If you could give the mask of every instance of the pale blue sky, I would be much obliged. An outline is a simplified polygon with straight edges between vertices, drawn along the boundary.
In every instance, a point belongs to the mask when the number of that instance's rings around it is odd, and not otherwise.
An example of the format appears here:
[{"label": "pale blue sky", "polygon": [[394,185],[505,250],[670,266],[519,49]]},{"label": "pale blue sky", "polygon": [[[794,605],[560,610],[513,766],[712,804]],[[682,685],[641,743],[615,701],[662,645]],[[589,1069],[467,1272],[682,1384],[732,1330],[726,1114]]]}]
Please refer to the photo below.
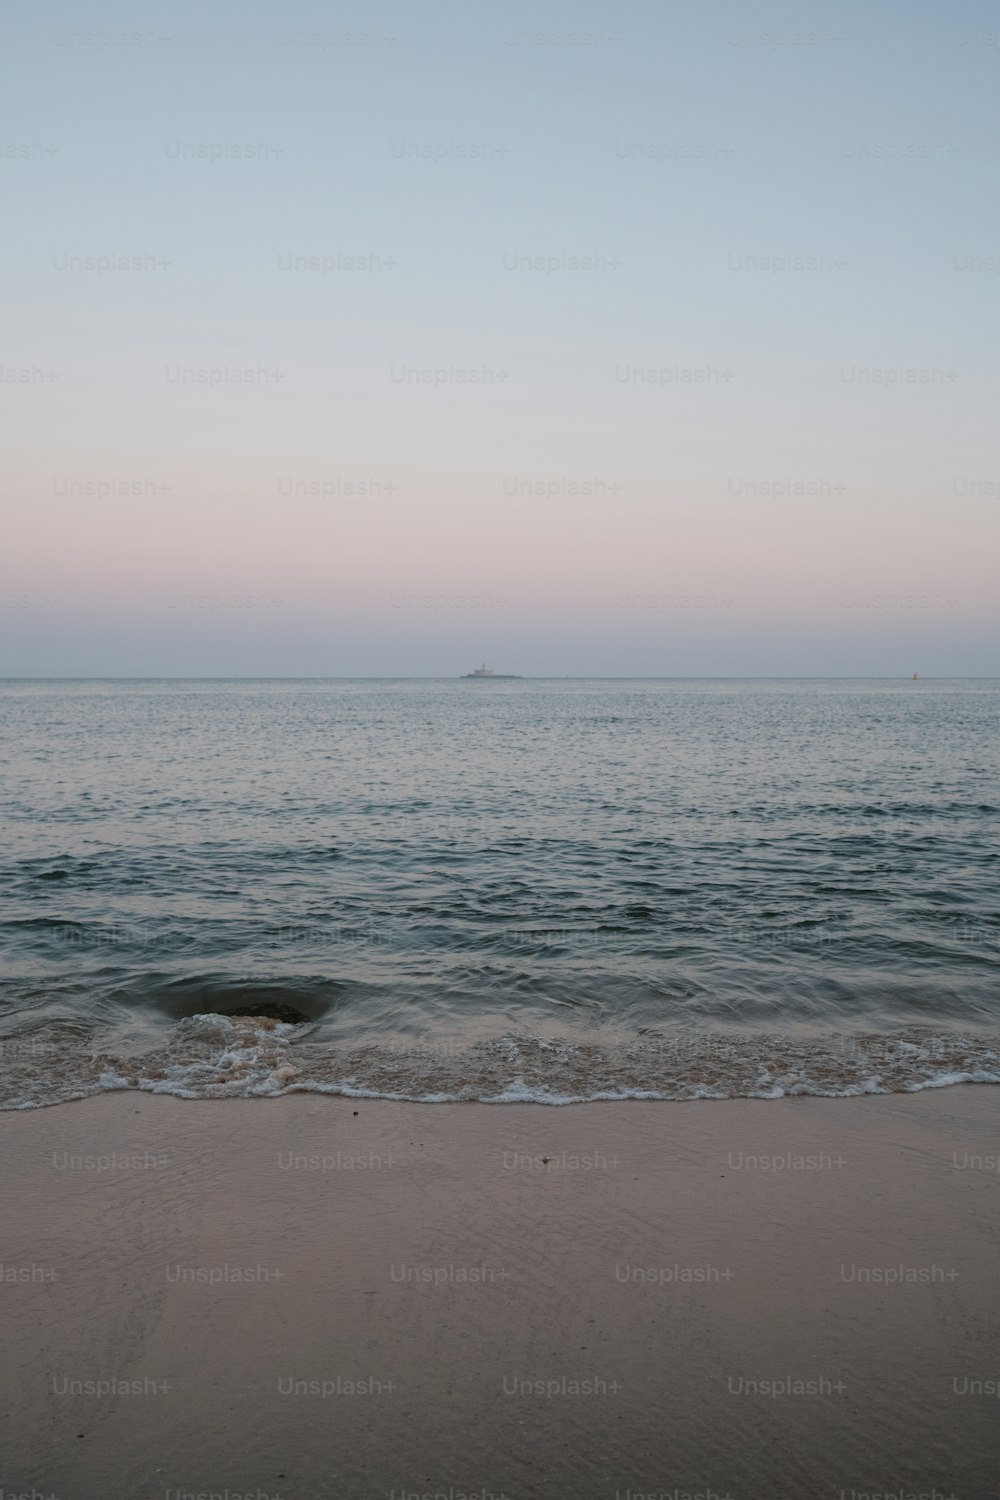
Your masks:
[{"label": "pale blue sky", "polygon": [[[989,674],[996,670],[999,457],[996,443],[1000,16],[990,3],[804,5],[534,4],[237,5],[25,6],[5,17],[0,156],[7,225],[0,250],[5,302],[0,398],[7,453],[0,579],[0,673],[451,674],[482,660],[536,674]],[[139,257],[143,269],[97,270],[86,257]],[[442,371],[429,386],[405,374]]]}]

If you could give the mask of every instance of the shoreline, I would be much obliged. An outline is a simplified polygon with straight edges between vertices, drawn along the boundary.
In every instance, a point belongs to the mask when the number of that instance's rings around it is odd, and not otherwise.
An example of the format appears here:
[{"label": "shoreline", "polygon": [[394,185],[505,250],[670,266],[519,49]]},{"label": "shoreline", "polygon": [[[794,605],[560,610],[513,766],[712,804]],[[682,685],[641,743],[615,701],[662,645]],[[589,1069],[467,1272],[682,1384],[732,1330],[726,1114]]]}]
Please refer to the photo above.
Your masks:
[{"label": "shoreline", "polygon": [[1000,1457],[995,1281],[1000,1223],[1000,1117],[992,1088],[957,1085],[908,1094],[541,1105],[413,1104],[305,1093],[210,1103],[127,1090],[0,1115],[0,1190],[7,1205],[0,1272],[5,1334],[0,1481],[5,1491],[130,1500],[189,1492],[303,1500],[329,1495],[578,1496],[685,1494],[755,1500],[910,1491],[995,1500]]},{"label": "shoreline", "polygon": [[365,1042],[338,1045],[312,1036],[310,1026],[272,1015],[206,1012],[183,1016],[139,1052],[130,1047],[117,1051],[114,1042],[49,1025],[25,1037],[0,1038],[0,1112],[121,1092],[228,1100],[304,1095],[406,1103],[540,1104],[546,1107],[626,1102],[890,1096],[967,1083],[1000,1083],[1000,1034],[968,1033],[913,1026],[880,1033],[797,1035],[711,1031],[603,1042],[512,1031],[443,1046],[430,1039],[426,1045]]}]

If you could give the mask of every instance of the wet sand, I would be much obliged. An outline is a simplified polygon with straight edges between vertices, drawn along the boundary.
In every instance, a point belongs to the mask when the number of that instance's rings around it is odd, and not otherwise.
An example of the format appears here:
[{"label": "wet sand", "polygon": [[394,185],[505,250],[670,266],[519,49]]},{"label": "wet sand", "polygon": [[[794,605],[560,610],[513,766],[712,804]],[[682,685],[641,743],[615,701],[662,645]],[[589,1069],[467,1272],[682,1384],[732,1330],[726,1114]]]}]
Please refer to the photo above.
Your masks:
[{"label": "wet sand", "polygon": [[339,1496],[614,1497],[709,1495],[745,1500],[921,1494],[984,1500],[1000,1497],[1000,1089],[965,1085],[911,1096],[571,1106],[411,1105],[310,1095],[207,1103],[129,1092],[0,1117],[2,1372],[0,1376],[0,1488],[69,1500],[176,1500],[190,1494],[294,1500]]}]

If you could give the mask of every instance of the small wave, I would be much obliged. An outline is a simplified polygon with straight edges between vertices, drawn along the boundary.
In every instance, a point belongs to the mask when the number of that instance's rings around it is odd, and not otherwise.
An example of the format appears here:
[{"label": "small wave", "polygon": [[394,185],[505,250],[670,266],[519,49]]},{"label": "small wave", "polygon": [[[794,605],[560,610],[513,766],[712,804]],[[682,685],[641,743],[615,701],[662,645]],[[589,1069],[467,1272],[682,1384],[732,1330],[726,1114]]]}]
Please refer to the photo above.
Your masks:
[{"label": "small wave", "polygon": [[74,920],[64,918],[44,916],[36,917],[14,918],[0,923],[0,929],[9,929],[13,931],[24,930],[36,930],[40,932],[51,930],[58,932],[71,930],[81,932],[89,930],[89,924]]},{"label": "small wave", "polygon": [[640,1038],[627,1044],[608,1046],[514,1032],[466,1045],[431,1040],[395,1046],[383,1042],[343,1047],[316,1040],[314,1028],[266,1016],[203,1014],[182,1017],[165,1043],[138,1056],[96,1048],[75,1027],[70,1033],[52,1024],[27,1036],[0,1038],[0,1108],[24,1109],[106,1092],[132,1089],[193,1099],[272,1097],[300,1091],[423,1103],[459,1102],[569,1104],[615,1100],[771,1099],[801,1095],[836,1097],[911,1092],[959,1083],[1000,1083],[1000,1037],[983,1038],[914,1029],[889,1035],[833,1036],[801,1042],[775,1036],[716,1034]]}]

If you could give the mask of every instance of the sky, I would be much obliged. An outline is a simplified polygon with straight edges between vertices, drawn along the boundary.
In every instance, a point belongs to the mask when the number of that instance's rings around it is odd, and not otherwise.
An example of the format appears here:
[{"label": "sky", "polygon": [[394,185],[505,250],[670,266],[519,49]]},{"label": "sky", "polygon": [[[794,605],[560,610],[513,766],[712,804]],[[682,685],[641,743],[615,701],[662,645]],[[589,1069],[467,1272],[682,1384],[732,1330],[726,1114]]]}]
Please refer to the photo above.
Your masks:
[{"label": "sky", "polygon": [[637,0],[411,0],[341,6],[230,0],[11,8],[6,15],[0,96],[4,337],[0,342],[0,675],[449,676],[486,662],[522,675],[996,675],[1000,634],[997,326],[1000,15],[988,0],[854,0],[837,6]]}]

